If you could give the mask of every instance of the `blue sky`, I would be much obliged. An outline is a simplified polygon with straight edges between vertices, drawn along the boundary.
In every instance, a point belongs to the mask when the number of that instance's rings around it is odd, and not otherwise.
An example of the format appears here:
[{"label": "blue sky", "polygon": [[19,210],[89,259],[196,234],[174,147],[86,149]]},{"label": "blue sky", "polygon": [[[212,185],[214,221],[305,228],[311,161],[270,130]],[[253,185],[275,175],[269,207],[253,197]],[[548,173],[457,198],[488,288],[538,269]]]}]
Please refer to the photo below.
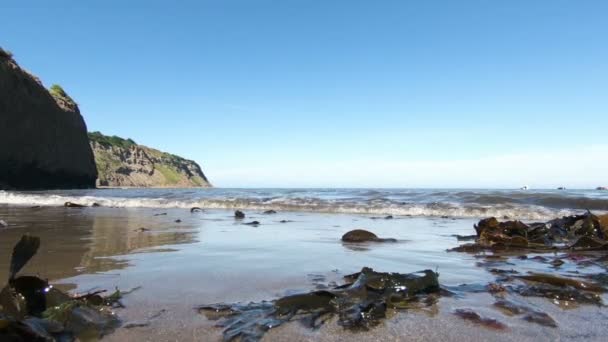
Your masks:
[{"label": "blue sky", "polygon": [[7,1],[0,3],[0,46],[12,51],[20,65],[38,75],[47,86],[58,82],[78,102],[89,129],[131,138],[140,143],[197,160],[213,183],[218,186],[474,187],[514,187],[527,184],[533,187],[594,187],[608,183],[607,139],[608,117],[608,2],[604,1],[236,1],[128,1],[91,1],[88,7],[81,1]]}]

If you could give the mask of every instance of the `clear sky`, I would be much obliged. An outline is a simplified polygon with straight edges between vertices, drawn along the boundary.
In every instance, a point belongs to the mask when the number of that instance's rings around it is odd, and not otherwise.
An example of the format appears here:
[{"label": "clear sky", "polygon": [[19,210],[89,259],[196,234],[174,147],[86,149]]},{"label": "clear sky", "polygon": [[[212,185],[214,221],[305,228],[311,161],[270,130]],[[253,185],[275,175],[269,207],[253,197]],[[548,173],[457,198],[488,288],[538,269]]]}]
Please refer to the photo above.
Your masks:
[{"label": "clear sky", "polygon": [[4,0],[0,5],[0,46],[12,51],[20,65],[40,77],[47,87],[57,82],[78,102],[89,129],[131,138],[137,142],[198,161],[215,186],[458,187],[516,187],[527,184],[533,187],[592,187],[608,184],[608,1],[513,0],[507,1],[312,1],[219,0],[215,1],[26,1]]}]

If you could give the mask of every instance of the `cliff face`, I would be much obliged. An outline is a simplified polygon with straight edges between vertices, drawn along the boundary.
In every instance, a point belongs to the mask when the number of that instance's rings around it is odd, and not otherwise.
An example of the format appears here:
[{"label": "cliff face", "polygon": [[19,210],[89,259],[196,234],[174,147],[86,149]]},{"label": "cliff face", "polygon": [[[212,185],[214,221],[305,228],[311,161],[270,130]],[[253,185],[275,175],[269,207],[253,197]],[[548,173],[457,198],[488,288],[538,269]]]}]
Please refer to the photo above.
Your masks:
[{"label": "cliff face", "polygon": [[196,162],[141,145],[137,145],[133,140],[120,138],[115,136],[105,136],[98,132],[89,133],[90,143],[94,153],[99,175],[98,186],[125,187],[207,187],[211,186],[200,167]]},{"label": "cliff face", "polygon": [[55,87],[50,93],[38,79],[19,67],[9,53],[0,48],[0,189],[42,189],[65,188],[83,188],[94,187],[97,172],[92,151],[88,142],[86,125],[75,102],[59,87]]}]

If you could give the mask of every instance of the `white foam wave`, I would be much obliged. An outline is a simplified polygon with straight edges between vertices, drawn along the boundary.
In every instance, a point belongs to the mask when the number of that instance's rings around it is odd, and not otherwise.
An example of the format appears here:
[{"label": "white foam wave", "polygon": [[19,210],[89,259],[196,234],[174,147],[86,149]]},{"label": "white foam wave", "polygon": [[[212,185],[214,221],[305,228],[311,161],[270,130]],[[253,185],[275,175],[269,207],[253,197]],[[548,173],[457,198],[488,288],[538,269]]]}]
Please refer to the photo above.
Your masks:
[{"label": "white foam wave", "polygon": [[377,215],[418,216],[439,217],[443,216],[456,217],[472,217],[476,218],[493,216],[532,220],[544,220],[575,213],[579,211],[566,209],[554,209],[533,205],[490,205],[486,206],[449,203],[416,204],[412,203],[401,203],[388,200],[371,200],[366,202],[341,200],[330,200],[311,197],[301,198],[285,198],[281,197],[264,200],[256,198],[189,199],[145,198],[55,195],[45,194],[29,194],[0,191],[0,203],[8,205],[25,206],[63,206],[66,201],[90,206],[96,203],[106,207],[133,208],[184,208],[188,209],[195,206],[208,209],[235,209],[297,211]]}]

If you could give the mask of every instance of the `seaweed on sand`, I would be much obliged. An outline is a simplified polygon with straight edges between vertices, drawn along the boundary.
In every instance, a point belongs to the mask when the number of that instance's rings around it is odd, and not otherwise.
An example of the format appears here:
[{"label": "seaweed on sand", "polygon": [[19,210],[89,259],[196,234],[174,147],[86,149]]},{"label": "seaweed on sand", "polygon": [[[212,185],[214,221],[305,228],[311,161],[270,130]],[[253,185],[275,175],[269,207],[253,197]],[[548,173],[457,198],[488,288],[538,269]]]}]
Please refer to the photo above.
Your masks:
[{"label": "seaweed on sand", "polygon": [[408,274],[375,272],[373,269],[365,267],[360,272],[345,276],[345,284],[326,290],[286,296],[273,301],[244,304],[218,304],[198,306],[197,310],[211,320],[220,320],[216,325],[224,328],[223,334],[225,342],[239,338],[243,341],[258,341],[269,330],[289,321],[298,320],[314,330],[330,319],[337,316],[337,321],[340,326],[355,331],[366,330],[378,324],[385,318],[389,309],[396,310],[414,308],[421,298],[439,292],[438,273],[429,270]]},{"label": "seaweed on sand", "polygon": [[8,283],[0,292],[0,341],[66,341],[96,339],[114,330],[120,323],[119,319],[110,311],[111,307],[117,305],[122,295],[118,290],[110,296],[104,297],[100,296],[101,291],[73,297],[55,288],[45,280],[35,276],[24,275],[16,276],[19,272],[37,252],[40,245],[40,239],[34,236],[24,235],[14,248],[11,259]]}]

